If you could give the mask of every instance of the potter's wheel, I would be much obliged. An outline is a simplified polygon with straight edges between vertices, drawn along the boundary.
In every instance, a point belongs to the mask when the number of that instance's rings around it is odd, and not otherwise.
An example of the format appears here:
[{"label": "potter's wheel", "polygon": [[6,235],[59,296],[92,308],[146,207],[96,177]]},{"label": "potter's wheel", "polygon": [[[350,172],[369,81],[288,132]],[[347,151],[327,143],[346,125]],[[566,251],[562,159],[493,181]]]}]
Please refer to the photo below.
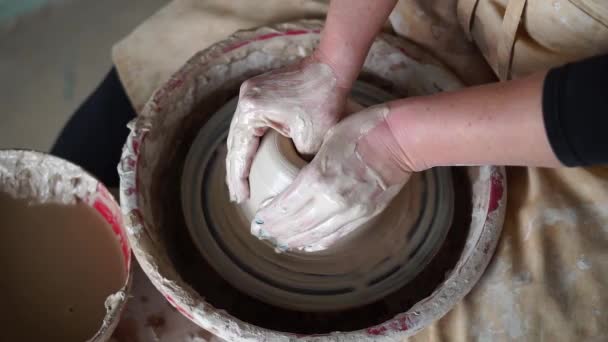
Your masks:
[{"label": "potter's wheel", "polygon": [[[259,201],[253,194],[250,202],[240,206],[230,202],[225,180],[226,137],[237,102],[236,98],[228,102],[213,115],[201,129],[194,141],[186,159],[182,176],[181,196],[184,216],[193,241],[202,255],[213,268],[234,287],[249,295],[276,306],[303,311],[317,311],[336,310],[364,305],[382,298],[400,288],[415,277],[433,257],[444,240],[452,220],[454,201],[453,187],[449,168],[437,168],[421,173],[415,174],[384,212],[336,246],[321,252],[290,252],[277,254],[269,243],[258,239],[249,233],[249,223]],[[392,100],[390,95],[366,83],[357,82],[351,95],[356,102],[368,106]],[[261,144],[280,150],[295,165],[300,167],[306,163],[298,158],[290,141],[275,133],[266,134]]]}]

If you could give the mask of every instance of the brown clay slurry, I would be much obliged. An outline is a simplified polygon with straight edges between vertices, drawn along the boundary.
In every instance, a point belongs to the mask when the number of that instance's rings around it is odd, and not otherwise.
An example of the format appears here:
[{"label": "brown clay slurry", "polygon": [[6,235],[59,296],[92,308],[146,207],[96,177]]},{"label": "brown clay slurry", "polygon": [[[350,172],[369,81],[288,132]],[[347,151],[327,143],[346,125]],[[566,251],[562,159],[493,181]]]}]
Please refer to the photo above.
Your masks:
[{"label": "brown clay slurry", "polygon": [[94,336],[101,325],[106,313],[104,303],[108,295],[117,292],[125,284],[126,276],[119,244],[110,227],[96,211],[82,203],[74,205],[50,204],[29,204],[27,200],[16,199],[0,192],[0,269],[2,273],[0,280],[0,290],[4,299],[0,309],[0,341],[84,341]]}]

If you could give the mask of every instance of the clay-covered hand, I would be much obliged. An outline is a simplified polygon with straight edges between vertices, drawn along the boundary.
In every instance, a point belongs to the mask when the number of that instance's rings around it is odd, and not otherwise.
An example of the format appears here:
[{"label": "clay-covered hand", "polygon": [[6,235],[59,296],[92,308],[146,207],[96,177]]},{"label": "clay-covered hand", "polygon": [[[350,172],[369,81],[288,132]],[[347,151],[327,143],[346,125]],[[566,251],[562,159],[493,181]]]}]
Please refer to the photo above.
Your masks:
[{"label": "clay-covered hand", "polygon": [[317,251],[325,249],[381,212],[406,183],[412,170],[408,165],[406,156],[401,150],[391,133],[386,119],[389,111],[387,105],[379,105],[361,111],[346,118],[329,130],[319,151],[313,160],[302,169],[292,184],[280,194],[263,204],[252,221],[251,233],[260,238],[270,240],[280,250],[294,250]]},{"label": "clay-covered hand", "polygon": [[255,77],[243,83],[240,89],[239,100],[230,128],[227,143],[228,154],[226,159],[227,183],[232,201],[241,202],[249,197],[249,184],[248,180],[251,164],[258,147],[260,139],[270,127],[281,134],[292,139],[298,151],[303,154],[314,154],[319,148],[327,131],[339,121],[348,90],[338,86],[337,79],[331,67],[311,57],[293,65]]}]

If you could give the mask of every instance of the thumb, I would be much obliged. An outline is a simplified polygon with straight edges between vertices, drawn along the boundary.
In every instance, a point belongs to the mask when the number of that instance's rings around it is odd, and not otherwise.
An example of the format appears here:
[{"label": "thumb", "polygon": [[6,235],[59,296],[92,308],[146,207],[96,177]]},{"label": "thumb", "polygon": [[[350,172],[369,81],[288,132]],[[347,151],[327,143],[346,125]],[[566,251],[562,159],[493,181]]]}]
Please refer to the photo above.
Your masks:
[{"label": "thumb", "polygon": [[312,155],[318,152],[324,140],[326,133],[336,124],[338,120],[332,116],[325,117],[322,117],[315,120],[309,119],[308,121],[301,118],[296,118],[295,122],[291,124],[290,135],[298,152],[305,155]]}]

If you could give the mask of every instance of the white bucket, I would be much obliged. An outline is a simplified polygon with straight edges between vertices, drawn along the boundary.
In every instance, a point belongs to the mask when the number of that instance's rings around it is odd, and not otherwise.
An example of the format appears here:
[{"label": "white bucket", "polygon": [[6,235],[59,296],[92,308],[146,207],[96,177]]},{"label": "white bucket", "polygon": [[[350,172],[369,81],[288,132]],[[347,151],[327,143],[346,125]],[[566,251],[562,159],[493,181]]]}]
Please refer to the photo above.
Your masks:
[{"label": "white bucket", "polygon": [[0,265],[3,271],[0,288],[5,295],[0,313],[0,341],[106,341],[112,334],[126,301],[130,285],[131,256],[119,206],[104,186],[79,167],[61,159],[38,152],[15,150],[0,150]]}]

